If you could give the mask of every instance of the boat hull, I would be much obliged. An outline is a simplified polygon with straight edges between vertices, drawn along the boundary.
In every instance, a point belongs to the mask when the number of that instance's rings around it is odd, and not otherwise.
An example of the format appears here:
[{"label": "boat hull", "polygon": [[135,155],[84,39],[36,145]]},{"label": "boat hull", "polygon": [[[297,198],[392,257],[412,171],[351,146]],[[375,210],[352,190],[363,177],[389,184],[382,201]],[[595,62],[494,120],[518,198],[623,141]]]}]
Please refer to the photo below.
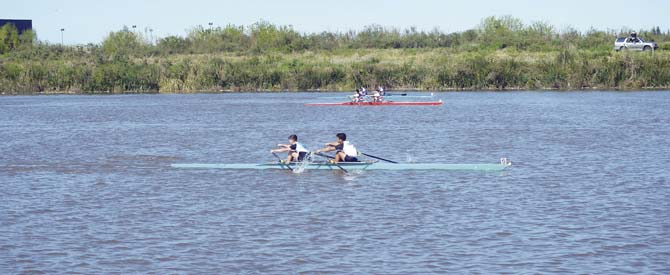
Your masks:
[{"label": "boat hull", "polygon": [[405,102],[393,101],[386,101],[382,102],[351,102],[329,103],[308,103],[304,106],[438,106],[444,103],[441,101],[416,102],[409,101]]},{"label": "boat hull", "polygon": [[[402,93],[398,94],[387,94],[383,96],[383,97],[387,99],[392,98],[400,98],[404,99],[411,98],[432,98],[435,96],[434,93],[430,93],[430,95],[409,94],[405,93]],[[319,99],[339,99],[355,97],[354,95],[349,95],[343,96],[345,95],[341,96],[331,96],[319,97]],[[372,97],[369,94],[368,97]]]},{"label": "boat hull", "polygon": [[[393,170],[397,171],[408,170],[459,171],[501,171],[510,166],[505,164],[452,164],[430,163],[408,163],[396,164],[390,163],[368,162],[346,163],[341,162],[337,164],[347,170]],[[178,163],[170,165],[174,168],[189,169],[218,169],[241,170],[257,170],[280,169],[286,169],[286,165],[277,163],[253,164],[245,163],[233,164],[209,163]],[[306,170],[341,170],[337,165],[328,163],[310,163],[304,166]],[[290,166],[295,169],[299,164],[295,163]]]}]

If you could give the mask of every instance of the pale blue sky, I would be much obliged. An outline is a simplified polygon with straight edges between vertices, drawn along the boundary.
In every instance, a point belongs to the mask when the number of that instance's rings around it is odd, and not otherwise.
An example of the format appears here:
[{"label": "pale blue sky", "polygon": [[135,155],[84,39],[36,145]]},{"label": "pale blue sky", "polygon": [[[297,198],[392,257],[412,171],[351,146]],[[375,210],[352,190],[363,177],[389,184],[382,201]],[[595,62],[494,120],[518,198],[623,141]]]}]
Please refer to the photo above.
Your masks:
[{"label": "pale blue sky", "polygon": [[360,30],[364,26],[372,24],[403,28],[413,26],[428,31],[436,27],[447,32],[460,31],[475,27],[486,16],[511,15],[529,23],[542,20],[562,30],[569,26],[583,31],[593,27],[600,29],[620,29],[624,27],[643,30],[659,25],[665,32],[670,26],[668,16],[670,0],[618,0],[598,1],[576,0],[547,1],[533,0],[477,0],[456,1],[420,0],[402,1],[396,0],[380,1],[348,0],[326,1],[303,0],[263,1],[256,0],[220,1],[210,0],[166,1],[152,0],[141,1],[121,0],[112,1],[76,0],[13,0],[0,4],[0,18],[21,19],[31,19],[40,39],[55,43],[60,43],[60,28],[65,28],[65,44],[99,43],[111,30],[118,30],[124,26],[137,25],[138,30],[154,28],[154,36],[161,37],[170,34],[184,35],[188,28],[213,22],[218,26],[229,24],[248,25],[263,19],[275,24],[292,25],[299,31],[306,32]]}]

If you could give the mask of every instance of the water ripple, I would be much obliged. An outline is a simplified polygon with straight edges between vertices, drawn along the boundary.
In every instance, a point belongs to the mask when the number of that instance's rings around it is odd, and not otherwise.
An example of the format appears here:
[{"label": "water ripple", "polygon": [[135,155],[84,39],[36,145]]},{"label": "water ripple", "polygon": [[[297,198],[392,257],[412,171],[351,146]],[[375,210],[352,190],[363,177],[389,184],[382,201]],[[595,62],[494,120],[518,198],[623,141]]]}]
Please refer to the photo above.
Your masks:
[{"label": "water ripple", "polygon": [[[456,93],[438,94],[447,104],[439,108],[352,108],[343,116],[324,115],[340,108],[302,108],[315,94],[155,95],[39,97],[0,97],[0,140],[7,141],[0,145],[0,274],[350,274],[493,274],[670,274],[670,175],[667,169],[670,157],[664,148],[670,148],[669,93],[598,93]],[[510,157],[515,165],[506,173],[476,173],[373,171],[345,174],[339,171],[308,171],[298,174],[282,171],[175,170],[168,165],[174,162],[247,162],[270,161],[266,150],[296,131],[308,146],[315,147],[339,131],[346,131],[364,152],[418,162],[496,162],[499,157]]]}]

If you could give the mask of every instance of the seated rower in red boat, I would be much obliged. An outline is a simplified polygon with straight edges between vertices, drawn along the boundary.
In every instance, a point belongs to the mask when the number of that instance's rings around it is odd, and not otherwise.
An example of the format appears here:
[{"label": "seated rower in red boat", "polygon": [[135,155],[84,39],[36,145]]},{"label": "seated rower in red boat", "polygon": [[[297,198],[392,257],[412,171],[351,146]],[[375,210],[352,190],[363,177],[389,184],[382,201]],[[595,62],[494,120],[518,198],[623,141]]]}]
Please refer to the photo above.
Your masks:
[{"label": "seated rower in red boat", "polygon": [[367,98],[368,94],[366,88],[362,87],[359,89],[358,90],[358,102],[365,102]]},{"label": "seated rower in red boat", "polygon": [[356,89],[356,93],[350,97],[353,103],[365,102],[365,98],[367,95],[365,88],[359,88],[361,89]]},{"label": "seated rower in red boat", "polygon": [[383,87],[379,86],[373,93],[372,98],[372,102],[382,102],[384,99],[384,95],[385,93]]}]

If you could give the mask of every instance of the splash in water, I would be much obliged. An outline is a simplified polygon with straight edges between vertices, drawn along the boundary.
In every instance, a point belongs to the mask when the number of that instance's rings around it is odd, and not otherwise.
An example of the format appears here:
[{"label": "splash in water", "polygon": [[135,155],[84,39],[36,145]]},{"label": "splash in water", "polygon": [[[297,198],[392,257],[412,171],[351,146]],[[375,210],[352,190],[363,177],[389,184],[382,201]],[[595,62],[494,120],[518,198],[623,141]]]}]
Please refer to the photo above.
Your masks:
[{"label": "splash in water", "polygon": [[346,181],[353,181],[357,179],[358,177],[364,173],[364,170],[349,170],[346,173],[342,171],[342,178]]},{"label": "splash in water", "polygon": [[311,163],[311,159],[309,158],[305,158],[303,161],[298,163],[294,165],[293,169],[293,173],[298,174],[303,173],[306,169],[307,166]]},{"label": "splash in water", "polygon": [[416,160],[408,151],[406,154],[406,162],[409,163],[415,163],[416,161]]}]

